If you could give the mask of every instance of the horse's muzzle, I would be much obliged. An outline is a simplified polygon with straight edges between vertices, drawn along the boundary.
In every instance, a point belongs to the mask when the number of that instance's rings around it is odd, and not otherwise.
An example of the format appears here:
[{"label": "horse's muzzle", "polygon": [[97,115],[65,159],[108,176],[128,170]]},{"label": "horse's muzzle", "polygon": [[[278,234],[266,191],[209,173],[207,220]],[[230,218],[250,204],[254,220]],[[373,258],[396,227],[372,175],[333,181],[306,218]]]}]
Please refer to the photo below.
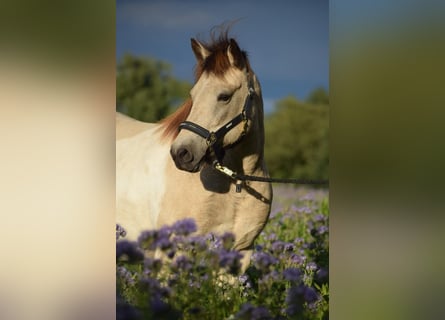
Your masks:
[{"label": "horse's muzzle", "polygon": [[201,159],[196,159],[192,152],[192,151],[187,148],[183,147],[181,147],[176,150],[173,148],[171,148],[170,153],[175,164],[178,169],[190,172],[195,172],[199,171]]}]

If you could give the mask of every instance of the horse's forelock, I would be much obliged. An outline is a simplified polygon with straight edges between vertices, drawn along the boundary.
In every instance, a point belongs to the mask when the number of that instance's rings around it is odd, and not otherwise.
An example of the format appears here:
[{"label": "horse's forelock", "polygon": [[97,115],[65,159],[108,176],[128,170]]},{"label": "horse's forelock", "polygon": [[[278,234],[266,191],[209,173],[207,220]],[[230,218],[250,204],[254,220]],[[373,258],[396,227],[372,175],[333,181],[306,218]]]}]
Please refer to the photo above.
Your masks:
[{"label": "horse's forelock", "polygon": [[213,73],[218,77],[222,78],[227,71],[232,67],[227,52],[229,46],[236,47],[234,58],[235,58],[235,66],[240,69],[245,67],[249,73],[251,71],[250,66],[246,52],[239,49],[238,45],[234,39],[228,37],[228,30],[224,30],[217,38],[212,32],[211,42],[199,41],[210,53],[203,61],[198,61],[195,70],[195,80],[197,81],[204,72]]}]

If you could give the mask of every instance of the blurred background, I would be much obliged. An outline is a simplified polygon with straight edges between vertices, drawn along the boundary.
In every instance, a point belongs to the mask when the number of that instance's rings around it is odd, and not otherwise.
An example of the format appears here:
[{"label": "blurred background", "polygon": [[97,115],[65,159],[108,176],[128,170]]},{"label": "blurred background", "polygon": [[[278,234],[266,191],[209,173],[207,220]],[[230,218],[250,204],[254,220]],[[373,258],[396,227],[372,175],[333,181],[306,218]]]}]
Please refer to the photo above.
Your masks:
[{"label": "blurred background", "polygon": [[262,85],[264,105],[266,116],[266,159],[271,175],[276,177],[327,178],[329,158],[328,147],[329,102],[329,34],[328,1],[299,1],[261,2],[249,0],[245,1],[225,1],[223,7],[217,2],[193,1],[117,1],[116,25],[117,93],[116,100],[117,110],[141,121],[156,122],[172,112],[186,99],[193,84],[193,70],[196,62],[190,46],[190,38],[209,40],[211,28],[224,24],[231,27],[230,36],[235,38],[242,49],[247,51],[252,66]]},{"label": "blurred background", "polygon": [[[236,14],[246,3],[202,1],[200,7],[215,5],[213,13],[222,17],[183,30],[183,35],[176,42],[167,36],[140,38],[131,32],[120,34],[123,22],[119,7],[125,2],[93,1],[80,0],[75,2],[18,0],[0,2],[0,146],[0,210],[2,221],[0,284],[0,319],[109,319],[114,317],[115,300],[114,139],[114,113],[116,106],[116,67],[127,52],[136,58],[149,58],[171,65],[170,77],[190,83],[194,59],[189,46],[189,38],[201,33],[205,37],[208,28],[228,19],[246,17],[234,26],[233,31],[243,48],[249,51],[253,67],[262,82],[268,115],[274,116],[279,101],[290,96],[301,104],[308,104],[310,93],[320,87],[329,93],[330,254],[330,319],[443,319],[445,220],[444,186],[445,84],[444,2],[432,0],[372,1],[329,0],[329,57],[317,64],[327,73],[323,81],[310,81],[307,86],[280,74],[281,84],[268,83],[268,71],[294,68],[302,58],[297,55],[310,49],[316,26],[314,15],[300,16],[299,1],[274,1],[264,18],[250,22],[264,2],[246,5],[245,14]],[[175,51],[159,44],[152,48],[164,48],[159,53],[119,47],[124,39],[148,44],[158,39],[178,46]],[[303,65],[290,74],[306,79],[318,74],[316,67],[306,74],[303,69],[314,65],[303,59]],[[179,51],[185,62],[183,70],[165,53]],[[146,21],[182,22],[181,15],[172,21],[158,13]],[[297,58],[277,68],[288,51]],[[167,15],[177,6],[184,13],[189,2],[169,8]],[[302,32],[310,39],[303,46],[298,36]],[[285,3],[291,7],[277,14]],[[310,1],[323,7],[326,1]],[[160,32],[152,26],[145,31]],[[174,109],[176,102],[170,101],[168,106]],[[247,37],[243,28],[251,28]],[[329,61],[329,92],[327,85]],[[90,317],[78,314],[90,312]],[[201,21],[196,14],[192,20]],[[136,19],[124,23],[131,25]]]}]

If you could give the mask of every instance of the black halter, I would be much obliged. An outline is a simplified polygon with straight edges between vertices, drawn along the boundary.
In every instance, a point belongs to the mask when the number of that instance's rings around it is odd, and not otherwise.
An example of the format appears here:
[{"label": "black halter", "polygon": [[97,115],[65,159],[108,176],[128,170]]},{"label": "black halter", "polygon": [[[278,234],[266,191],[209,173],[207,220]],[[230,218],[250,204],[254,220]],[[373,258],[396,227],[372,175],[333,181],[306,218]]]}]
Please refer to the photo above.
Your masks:
[{"label": "black halter", "polygon": [[[179,130],[184,129],[191,131],[195,133],[205,139],[211,153],[219,159],[221,154],[224,150],[233,147],[241,141],[244,136],[247,132],[248,126],[248,115],[250,112],[254,91],[253,87],[250,85],[248,89],[248,93],[241,113],[236,116],[231,120],[217,130],[212,132],[195,123],[188,121],[181,122],[179,125]],[[224,147],[222,142],[225,135],[232,129],[242,122],[244,123],[243,130],[242,132],[236,141]]]}]

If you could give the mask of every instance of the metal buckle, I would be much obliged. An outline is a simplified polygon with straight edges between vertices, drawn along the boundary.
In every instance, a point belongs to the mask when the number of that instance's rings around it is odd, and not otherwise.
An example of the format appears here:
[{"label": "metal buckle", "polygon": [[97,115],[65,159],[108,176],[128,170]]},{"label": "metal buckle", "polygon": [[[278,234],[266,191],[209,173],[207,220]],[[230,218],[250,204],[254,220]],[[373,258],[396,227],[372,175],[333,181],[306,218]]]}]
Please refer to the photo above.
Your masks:
[{"label": "metal buckle", "polygon": [[238,193],[240,193],[242,189],[243,183],[243,181],[238,179],[237,178],[237,173],[226,167],[221,165],[216,159],[213,164],[214,168],[220,172],[226,175],[235,180],[236,180],[235,185],[237,194]]},{"label": "metal buckle", "polygon": [[206,140],[207,145],[210,146],[214,145],[216,143],[217,139],[215,132],[210,132],[210,133]]},{"label": "metal buckle", "polygon": [[230,169],[226,167],[221,165],[218,161],[215,161],[214,164],[214,168],[221,172],[222,173],[232,178],[236,178],[236,172],[235,172]]}]

